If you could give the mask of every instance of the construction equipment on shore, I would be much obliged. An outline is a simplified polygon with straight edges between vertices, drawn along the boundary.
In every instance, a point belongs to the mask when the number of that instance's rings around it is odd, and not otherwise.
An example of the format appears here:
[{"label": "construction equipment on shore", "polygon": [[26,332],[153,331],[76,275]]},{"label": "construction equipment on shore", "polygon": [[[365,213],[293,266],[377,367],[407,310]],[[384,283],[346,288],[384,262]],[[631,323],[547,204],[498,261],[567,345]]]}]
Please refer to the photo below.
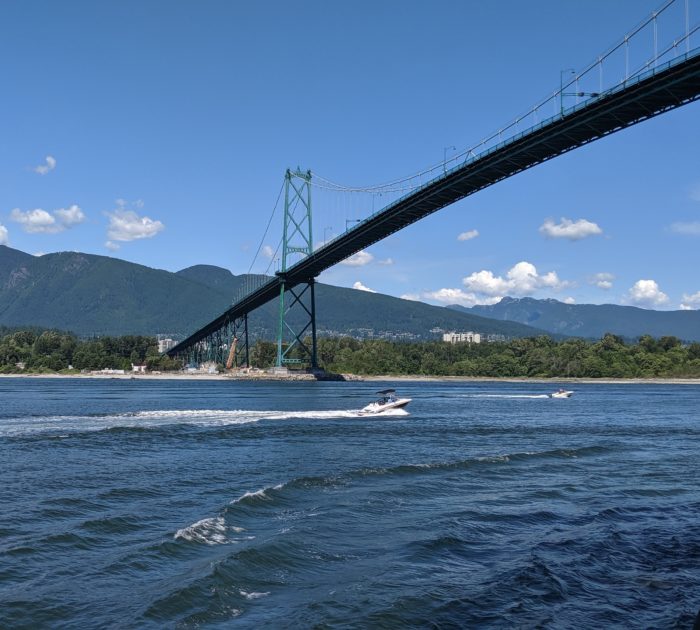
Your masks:
[{"label": "construction equipment on shore", "polygon": [[226,364],[226,369],[231,370],[235,363],[235,355],[238,339],[235,335],[232,340],[231,348],[230,349]]}]

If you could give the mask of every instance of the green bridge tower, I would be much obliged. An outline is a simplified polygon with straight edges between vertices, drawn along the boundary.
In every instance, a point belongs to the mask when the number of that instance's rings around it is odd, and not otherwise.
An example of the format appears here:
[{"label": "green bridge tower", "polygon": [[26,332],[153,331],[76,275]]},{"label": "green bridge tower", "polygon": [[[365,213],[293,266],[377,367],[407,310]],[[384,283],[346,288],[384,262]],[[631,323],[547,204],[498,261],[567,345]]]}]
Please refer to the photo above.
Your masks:
[{"label": "green bridge tower", "polygon": [[[276,274],[280,280],[278,341],[277,346],[277,367],[281,368],[288,364],[298,364],[309,361],[312,369],[317,369],[316,323],[315,312],[315,278],[311,277],[293,287],[289,287],[286,281],[286,271],[295,261],[290,261],[291,257],[298,255],[305,257],[313,254],[311,190],[311,171],[302,172],[299,168],[293,171],[288,168],[285,175],[285,196],[282,253],[280,270]],[[311,348],[305,337],[311,329]]]}]

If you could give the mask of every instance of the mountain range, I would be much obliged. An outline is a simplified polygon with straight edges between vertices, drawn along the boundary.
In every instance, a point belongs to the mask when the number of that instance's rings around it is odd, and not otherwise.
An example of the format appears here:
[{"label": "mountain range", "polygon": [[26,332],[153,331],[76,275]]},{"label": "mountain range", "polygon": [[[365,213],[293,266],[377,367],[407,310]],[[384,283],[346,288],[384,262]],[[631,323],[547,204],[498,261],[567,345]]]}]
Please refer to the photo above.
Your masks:
[{"label": "mountain range", "polygon": [[552,299],[517,298],[505,297],[499,303],[488,306],[474,306],[470,308],[454,305],[447,308],[460,312],[473,314],[504,321],[513,321],[539,328],[558,335],[598,339],[608,332],[632,339],[647,334],[656,337],[672,335],[686,341],[700,341],[700,310],[658,311],[629,306],[613,305],[568,304]]},{"label": "mountain range", "polygon": [[[134,334],[162,334],[184,338],[229,307],[235,295],[255,278],[244,275],[235,275],[223,268],[207,265],[197,265],[174,273],[103,256],[73,252],[64,252],[35,256],[0,245],[0,326],[35,326],[69,330],[81,336]],[[542,330],[518,323],[501,321],[480,316],[379,294],[327,285],[319,283],[316,289],[317,323],[320,334],[351,334],[369,336],[370,329],[378,336],[406,336],[419,339],[437,338],[431,329],[469,331],[517,337],[545,334]],[[275,300],[256,310],[249,319],[250,330],[272,339],[277,326],[278,304]]]},{"label": "mountain range", "polygon": [[[183,338],[228,308],[244,287],[266,278],[233,274],[227,269],[209,265],[197,265],[175,272],[160,270],[110,257],[74,252],[64,252],[35,256],[0,244],[0,326],[32,326],[70,330],[81,336],[135,334],[161,334]],[[631,339],[647,334],[657,337],[673,335],[687,341],[700,341],[700,311],[658,311],[619,305],[571,305],[552,299],[517,298],[505,297],[496,305],[467,307],[455,305],[445,308],[374,293],[318,283],[316,288],[317,324],[320,334],[422,339],[435,339],[438,335],[430,330],[468,331],[516,337],[550,334],[559,338],[570,336],[597,339],[609,332]],[[255,311],[249,320],[251,330],[257,336],[275,338],[279,304],[274,300]]]}]

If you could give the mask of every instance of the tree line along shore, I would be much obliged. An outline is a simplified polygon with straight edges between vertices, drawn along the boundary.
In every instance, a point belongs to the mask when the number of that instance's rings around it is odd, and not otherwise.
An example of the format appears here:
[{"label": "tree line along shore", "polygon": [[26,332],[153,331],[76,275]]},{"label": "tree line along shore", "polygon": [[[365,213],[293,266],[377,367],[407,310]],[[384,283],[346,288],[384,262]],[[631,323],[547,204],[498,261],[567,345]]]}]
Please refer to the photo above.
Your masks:
[{"label": "tree line along shore", "polygon": [[[452,344],[441,342],[393,342],[382,340],[358,340],[346,337],[318,339],[318,360],[321,367],[331,372],[370,376],[387,375],[405,375],[515,378],[700,378],[700,343],[685,344],[671,336],[656,338],[646,335],[633,342],[628,342],[616,335],[606,334],[599,340],[568,339],[556,341],[547,336],[514,339],[509,341],[484,344]],[[148,371],[177,372],[184,368],[182,361],[159,354],[155,337],[131,335],[127,336],[80,339],[69,333],[28,329],[7,331],[0,338],[0,374],[19,374],[65,373],[109,369],[132,371],[132,365],[145,365]],[[278,347],[273,342],[257,341],[250,349],[251,367],[264,369],[274,365]]]}]

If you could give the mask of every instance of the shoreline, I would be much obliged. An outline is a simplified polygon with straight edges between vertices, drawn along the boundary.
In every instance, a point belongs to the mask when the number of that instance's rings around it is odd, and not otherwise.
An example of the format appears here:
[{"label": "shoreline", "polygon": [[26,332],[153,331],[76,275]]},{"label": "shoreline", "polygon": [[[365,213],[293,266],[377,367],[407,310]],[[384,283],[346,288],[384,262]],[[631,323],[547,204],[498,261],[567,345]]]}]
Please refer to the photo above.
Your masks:
[{"label": "shoreline", "polygon": [[[337,380],[333,382],[384,382],[388,381],[409,382],[455,382],[476,383],[480,382],[519,383],[624,384],[647,384],[700,385],[700,378],[664,378],[660,377],[640,378],[610,378],[534,377],[480,377],[458,376],[396,375],[379,375],[363,376],[351,374],[343,374],[345,381]],[[63,374],[55,373],[43,374],[0,374],[0,378],[13,378],[84,379],[144,381],[177,380],[200,381],[240,381],[247,382],[270,381],[316,381],[311,374],[293,375],[278,375],[270,374],[250,375],[161,373],[163,374]]]}]

